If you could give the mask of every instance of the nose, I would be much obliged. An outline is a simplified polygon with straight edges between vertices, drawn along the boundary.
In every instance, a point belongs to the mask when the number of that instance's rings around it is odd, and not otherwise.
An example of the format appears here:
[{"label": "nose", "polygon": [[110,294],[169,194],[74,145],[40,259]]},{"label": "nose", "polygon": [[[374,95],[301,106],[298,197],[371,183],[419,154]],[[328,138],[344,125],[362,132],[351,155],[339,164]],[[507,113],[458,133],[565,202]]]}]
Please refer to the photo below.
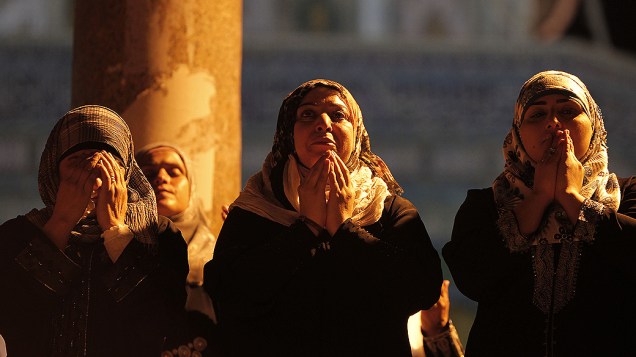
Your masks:
[{"label": "nose", "polygon": [[169,183],[170,177],[167,172],[164,168],[160,168],[155,176],[152,181],[153,186],[158,186],[164,183]]},{"label": "nose", "polygon": [[553,130],[560,129],[562,126],[558,117],[556,114],[552,114],[549,118],[546,125],[546,129]]},{"label": "nose", "polygon": [[316,131],[321,132],[323,131],[330,132],[332,131],[332,123],[331,119],[327,113],[322,113],[324,114],[321,114],[317,121],[316,130]]}]

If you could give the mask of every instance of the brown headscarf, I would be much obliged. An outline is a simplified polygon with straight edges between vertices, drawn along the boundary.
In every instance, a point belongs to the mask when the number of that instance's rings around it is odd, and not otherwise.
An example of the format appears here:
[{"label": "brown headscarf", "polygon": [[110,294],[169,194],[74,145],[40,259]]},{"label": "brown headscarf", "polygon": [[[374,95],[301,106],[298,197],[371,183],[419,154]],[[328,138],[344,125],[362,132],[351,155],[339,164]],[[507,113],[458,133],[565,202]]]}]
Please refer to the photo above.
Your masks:
[{"label": "brown headscarf", "polygon": [[[55,205],[59,183],[59,162],[66,154],[80,146],[84,148],[108,148],[123,162],[128,190],[128,201],[125,221],[137,240],[145,244],[155,244],[157,236],[157,220],[155,196],[152,188],[138,166],[133,157],[134,151],[132,137],[128,126],[120,116],[110,109],[96,105],[86,105],[74,109],[68,112],[56,123],[49,136],[41,157],[38,176],[39,191],[45,208],[29,212],[26,217],[36,225],[43,226],[51,216]],[[71,235],[71,243],[76,241],[89,242],[96,240],[101,231],[95,218],[87,217],[79,221]]]},{"label": "brown headscarf", "polygon": [[[607,210],[617,211],[620,201],[620,192],[616,175],[608,172],[607,142],[603,119],[600,110],[584,84],[574,75],[559,71],[544,71],[533,76],[522,87],[516,103],[512,128],[504,140],[503,151],[505,162],[504,171],[496,179],[493,184],[495,199],[499,212],[498,226],[510,251],[520,252],[532,249],[534,253],[535,283],[534,302],[542,311],[547,312],[550,306],[552,287],[555,283],[555,311],[559,310],[573,297],[578,267],[578,259],[582,243],[594,240],[597,218]],[[560,93],[568,96],[579,103],[590,120],[593,133],[588,149],[580,160],[584,168],[583,186],[580,193],[586,198],[578,221],[573,227],[562,207],[555,203],[548,207],[545,217],[538,230],[529,237],[524,237],[520,234],[517,221],[512,210],[531,192],[534,182],[534,162],[527,153],[519,134],[525,112],[530,104],[540,97],[554,93]],[[554,257],[553,244],[562,244],[556,270],[554,270]]]},{"label": "brown headscarf", "polygon": [[295,153],[293,133],[297,109],[303,99],[309,92],[317,87],[325,87],[335,90],[350,110],[355,130],[354,149],[349,157],[343,159],[351,173],[352,180],[356,189],[356,207],[352,220],[362,225],[376,222],[381,214],[385,197],[390,194],[400,195],[403,191],[382,159],[371,151],[369,137],[364,125],[361,111],[357,103],[349,91],[339,83],[329,80],[317,79],[303,83],[285,98],[280,108],[272,150],[263,163],[262,170],[250,178],[246,186],[239,197],[230,208],[237,206],[284,225],[290,225],[299,217],[297,212],[288,210],[276,198],[272,188],[271,177],[272,169],[279,165],[284,165],[284,179],[285,193],[291,204],[297,209],[297,189],[300,182],[297,171],[297,159]]}]

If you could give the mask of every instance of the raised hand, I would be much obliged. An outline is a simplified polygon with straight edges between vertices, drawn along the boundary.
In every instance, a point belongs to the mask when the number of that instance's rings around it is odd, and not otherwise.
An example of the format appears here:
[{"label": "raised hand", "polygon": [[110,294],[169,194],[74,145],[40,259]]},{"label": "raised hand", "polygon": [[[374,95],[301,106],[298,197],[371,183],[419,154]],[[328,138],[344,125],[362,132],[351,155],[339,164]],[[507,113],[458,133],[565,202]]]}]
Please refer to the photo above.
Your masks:
[{"label": "raised hand", "polygon": [[447,325],[450,319],[450,301],[448,292],[450,281],[448,280],[444,280],[441,287],[440,298],[432,307],[427,310],[422,310],[420,315],[421,319],[422,332],[429,337],[440,334]]},{"label": "raised hand", "polygon": [[555,199],[565,210],[572,223],[577,221],[581,204],[585,198],[580,193],[582,188],[584,175],[584,170],[583,166],[577,158],[575,154],[575,148],[569,130],[566,129],[564,132],[560,132],[559,141],[559,150],[558,171],[556,179],[555,195]]},{"label": "raised hand", "polygon": [[[328,171],[329,167],[328,154],[325,154],[313,165],[308,174],[302,181],[298,189],[299,197],[299,213],[322,227],[325,227],[327,206],[326,203],[326,195],[325,191],[328,178]],[[310,229],[317,235],[318,231],[310,225]]]},{"label": "raised hand", "polygon": [[107,230],[113,226],[124,225],[127,207],[127,185],[124,174],[125,169],[120,166],[111,153],[104,151],[99,152],[100,158],[97,168],[102,181],[102,185],[99,191],[96,204],[96,214],[98,222],[102,230]]},{"label": "raised hand", "polygon": [[541,159],[535,164],[535,168],[533,192],[537,199],[546,202],[546,206],[554,201],[555,195],[556,178],[558,169],[558,158],[559,154],[558,149],[559,135],[557,134],[553,135],[550,140],[546,140],[545,150]]},{"label": "raised hand", "polygon": [[329,234],[333,236],[344,221],[352,216],[355,205],[355,193],[354,188],[349,176],[349,172],[345,164],[335,152],[330,151],[329,159],[329,180],[330,190],[327,205],[326,224],[326,228]]},{"label": "raised hand", "polygon": [[87,208],[92,192],[99,189],[102,182],[99,178],[99,173],[97,167],[101,155],[95,154],[91,155],[83,151],[79,151],[68,156],[61,161],[59,165],[59,184],[55,204],[52,215],[43,228],[46,235],[60,250],[66,246],[70,232],[81,218]]},{"label": "raised hand", "polygon": [[556,182],[559,165],[559,135],[557,133],[544,141],[544,152],[542,157],[539,161],[535,163],[534,184],[530,195],[514,208],[514,212],[519,226],[519,230],[522,235],[528,237],[536,231],[543,217],[546,208],[555,200]]}]

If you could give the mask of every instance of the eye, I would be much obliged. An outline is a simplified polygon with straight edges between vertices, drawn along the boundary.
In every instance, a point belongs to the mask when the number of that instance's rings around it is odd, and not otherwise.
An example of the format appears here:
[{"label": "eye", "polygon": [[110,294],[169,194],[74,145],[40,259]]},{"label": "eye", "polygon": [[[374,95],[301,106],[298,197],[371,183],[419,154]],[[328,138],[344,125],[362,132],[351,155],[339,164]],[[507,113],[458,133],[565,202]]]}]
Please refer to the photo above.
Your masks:
[{"label": "eye", "polygon": [[183,174],[182,170],[178,168],[174,168],[169,171],[169,175],[172,177],[176,177],[184,175]]},{"label": "eye", "polygon": [[525,117],[525,121],[534,122],[541,121],[539,120],[543,119],[546,115],[545,111],[541,110],[534,110],[529,112],[528,112]]},{"label": "eye", "polygon": [[310,109],[306,109],[301,111],[300,111],[296,118],[299,120],[307,121],[309,120],[313,120],[313,119],[315,115],[314,111]]},{"label": "eye", "polygon": [[579,114],[582,110],[578,106],[570,105],[566,105],[560,112],[560,114],[566,117],[573,117]]},{"label": "eye", "polygon": [[332,120],[337,121],[347,120],[347,116],[345,112],[343,111],[335,111],[332,115]]}]

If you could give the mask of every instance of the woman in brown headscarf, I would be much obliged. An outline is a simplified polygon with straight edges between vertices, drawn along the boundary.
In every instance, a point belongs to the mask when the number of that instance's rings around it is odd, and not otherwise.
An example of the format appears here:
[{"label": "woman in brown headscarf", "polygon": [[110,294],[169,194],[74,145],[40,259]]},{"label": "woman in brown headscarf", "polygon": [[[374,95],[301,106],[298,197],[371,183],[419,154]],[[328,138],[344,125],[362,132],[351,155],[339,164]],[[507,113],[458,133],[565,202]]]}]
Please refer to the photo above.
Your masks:
[{"label": "woman in brown headscarf", "polygon": [[444,248],[443,253],[460,291],[480,304],[467,344],[466,356],[626,356],[627,339],[634,335],[636,269],[632,261],[636,243],[636,178],[620,179],[609,172],[606,133],[601,112],[585,86],[577,77],[561,71],[545,71],[535,75],[524,84],[517,100],[512,128],[504,142],[505,169],[488,189],[470,190],[456,217],[451,241]]},{"label": "woman in brown headscarf", "polygon": [[[382,160],[372,152],[360,109],[348,90],[338,83],[327,80],[312,80],[301,85],[284,100],[281,107],[272,151],[266,158],[261,171],[250,178],[244,190],[233,204],[219,236],[213,260],[206,265],[204,286],[210,293],[214,302],[220,329],[225,337],[229,355],[335,356],[352,355],[410,356],[406,324],[409,315],[429,307],[438,300],[442,281],[439,258],[414,206],[400,195],[401,189]],[[413,289],[412,281],[421,283]]]},{"label": "woman in brown headscarf", "polygon": [[167,219],[158,219],[153,190],[134,160],[132,139],[127,125],[115,112],[101,106],[89,105],[71,110],[58,121],[51,133],[42,154],[38,178],[40,193],[45,207],[9,221],[0,226],[0,278],[2,289],[0,296],[0,328],[10,356],[71,356],[158,355],[164,350],[188,343],[184,327],[185,280],[188,270],[185,241]]}]

